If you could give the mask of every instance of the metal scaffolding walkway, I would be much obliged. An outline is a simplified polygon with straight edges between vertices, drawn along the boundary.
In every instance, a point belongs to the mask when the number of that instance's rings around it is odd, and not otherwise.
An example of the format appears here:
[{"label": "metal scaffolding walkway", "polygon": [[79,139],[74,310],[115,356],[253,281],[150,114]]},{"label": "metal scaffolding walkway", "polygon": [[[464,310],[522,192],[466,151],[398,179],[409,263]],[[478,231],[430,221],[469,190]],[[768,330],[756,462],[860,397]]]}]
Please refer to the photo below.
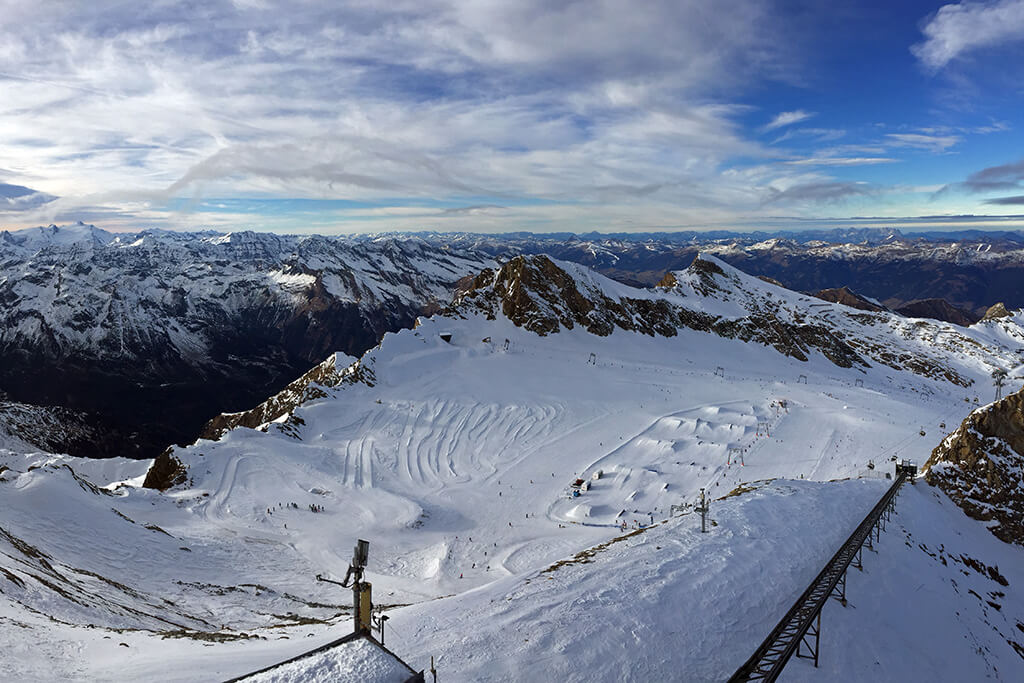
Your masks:
[{"label": "metal scaffolding walkway", "polygon": [[901,461],[896,467],[896,477],[892,485],[754,653],[736,672],[730,679],[730,683],[745,681],[775,681],[793,654],[799,657],[811,659],[818,665],[821,610],[830,596],[835,595],[845,607],[846,603],[846,573],[850,565],[862,570],[861,551],[866,540],[869,549],[873,548],[873,539],[877,540],[894,510],[895,500],[901,485],[916,475],[916,466]]}]

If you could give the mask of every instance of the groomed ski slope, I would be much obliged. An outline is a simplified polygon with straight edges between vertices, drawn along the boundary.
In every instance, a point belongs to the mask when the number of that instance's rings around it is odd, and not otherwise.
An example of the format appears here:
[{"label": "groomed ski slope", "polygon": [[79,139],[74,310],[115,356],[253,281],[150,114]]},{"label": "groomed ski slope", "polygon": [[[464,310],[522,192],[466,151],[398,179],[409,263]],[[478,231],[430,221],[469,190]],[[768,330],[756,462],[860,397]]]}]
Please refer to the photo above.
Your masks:
[{"label": "groomed ski slope", "polygon": [[[666,341],[625,334],[602,338],[573,330],[543,339],[498,322],[463,321],[449,345],[438,337],[451,323],[429,320],[417,330],[390,336],[363,364],[374,372],[375,387],[355,384],[297,410],[299,440],[273,429],[267,434],[235,429],[220,443],[199,443],[182,455],[191,467],[195,491],[210,492],[209,500],[189,509],[211,527],[288,540],[301,554],[342,575],[358,530],[373,543],[373,581],[401,602],[447,594],[557,560],[572,550],[618,533],[621,524],[665,519],[672,504],[692,503],[702,486],[718,497],[742,482],[772,477],[828,479],[861,475],[879,476],[893,454],[924,460],[933,442],[918,435],[968,410],[961,393],[914,377],[868,377],[864,387],[854,386],[863,373],[836,368],[822,359],[808,364],[781,358],[762,347],[717,339],[713,345],[699,332]],[[591,490],[570,499],[569,486],[578,476],[591,482]],[[913,406],[886,394],[886,388],[913,395]],[[273,510],[278,502],[298,504],[298,510]],[[325,507],[323,513],[309,514],[309,504]],[[713,374],[716,367],[725,367],[725,378]]]},{"label": "groomed ski slope", "polygon": [[[138,482],[137,465],[93,466],[73,459],[3,453],[4,529],[53,559],[129,587],[136,595],[96,578],[100,598],[83,607],[31,578],[31,562],[6,545],[0,560],[25,586],[0,576],[0,623],[12,654],[0,661],[0,678],[112,680],[191,680],[237,676],[308,650],[347,631],[348,592],[314,581],[315,573],[343,577],[356,538],[371,540],[368,574],[378,605],[416,604],[391,611],[387,644],[418,669],[435,653],[447,680],[645,680],[644,672],[693,671],[688,680],[714,680],[743,661],[883,491],[892,455],[923,462],[933,446],[969,412],[979,391],[988,391],[987,367],[972,357],[950,356],[958,371],[979,383],[968,389],[885,367],[843,370],[816,353],[805,363],[766,347],[685,329],[670,339],[617,331],[605,338],[570,329],[542,338],[504,320],[429,318],[416,329],[389,335],[360,361],[372,384],[348,383],[306,404],[264,432],[241,428],[174,453],[189,467],[189,484],[163,494],[126,486],[107,496],[85,490],[64,469],[31,465],[68,462],[93,483]],[[720,499],[741,484],[776,478],[775,482],[713,504],[716,527],[700,536],[693,514],[668,521],[670,505],[694,503],[701,487]],[[653,520],[657,525],[599,553],[591,563],[550,566]],[[571,498],[569,485],[581,477],[590,489]],[[225,637],[209,642],[196,634],[212,630]],[[916,628],[912,619],[893,628]]]}]

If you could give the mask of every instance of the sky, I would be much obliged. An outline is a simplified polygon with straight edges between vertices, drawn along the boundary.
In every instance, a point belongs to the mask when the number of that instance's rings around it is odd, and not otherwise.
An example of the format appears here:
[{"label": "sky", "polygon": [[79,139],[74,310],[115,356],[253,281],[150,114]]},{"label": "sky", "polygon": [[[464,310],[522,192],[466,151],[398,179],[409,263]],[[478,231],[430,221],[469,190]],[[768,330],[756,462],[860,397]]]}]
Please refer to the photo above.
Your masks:
[{"label": "sky", "polygon": [[253,0],[39,2],[0,0],[0,230],[82,220],[111,230],[170,229],[244,229],[331,234],[402,230],[628,232],[881,225],[936,229],[972,227],[1024,228],[1024,0],[961,2],[707,0],[521,0],[333,2]]}]

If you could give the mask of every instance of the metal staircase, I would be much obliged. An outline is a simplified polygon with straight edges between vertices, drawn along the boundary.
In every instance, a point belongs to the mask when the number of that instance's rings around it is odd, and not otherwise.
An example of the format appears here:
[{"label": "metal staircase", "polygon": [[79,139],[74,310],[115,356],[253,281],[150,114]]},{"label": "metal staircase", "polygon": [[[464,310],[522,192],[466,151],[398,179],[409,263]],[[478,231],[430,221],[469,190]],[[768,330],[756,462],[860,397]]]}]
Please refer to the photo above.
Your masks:
[{"label": "metal staircase", "polygon": [[850,566],[861,569],[861,551],[866,541],[869,549],[873,547],[873,539],[877,540],[894,510],[895,500],[901,486],[916,475],[916,465],[903,461],[896,464],[896,477],[892,485],[754,653],[736,672],[730,679],[730,683],[745,681],[775,681],[793,654],[810,659],[818,666],[821,611],[830,596],[835,595],[845,607],[846,601],[846,572]]}]

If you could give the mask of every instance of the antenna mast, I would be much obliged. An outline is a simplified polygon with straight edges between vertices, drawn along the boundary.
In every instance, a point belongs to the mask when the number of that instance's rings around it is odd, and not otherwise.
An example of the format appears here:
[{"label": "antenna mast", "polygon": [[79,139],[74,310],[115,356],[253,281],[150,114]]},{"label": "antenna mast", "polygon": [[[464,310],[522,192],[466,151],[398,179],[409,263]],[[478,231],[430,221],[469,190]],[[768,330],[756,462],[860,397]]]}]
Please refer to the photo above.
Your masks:
[{"label": "antenna mast", "polygon": [[354,632],[369,631],[372,625],[372,584],[362,580],[364,570],[368,561],[369,541],[359,539],[354,549],[353,557],[343,582],[339,582],[328,579],[319,574],[315,575],[318,581],[332,583],[347,588],[351,586],[353,591]]}]

